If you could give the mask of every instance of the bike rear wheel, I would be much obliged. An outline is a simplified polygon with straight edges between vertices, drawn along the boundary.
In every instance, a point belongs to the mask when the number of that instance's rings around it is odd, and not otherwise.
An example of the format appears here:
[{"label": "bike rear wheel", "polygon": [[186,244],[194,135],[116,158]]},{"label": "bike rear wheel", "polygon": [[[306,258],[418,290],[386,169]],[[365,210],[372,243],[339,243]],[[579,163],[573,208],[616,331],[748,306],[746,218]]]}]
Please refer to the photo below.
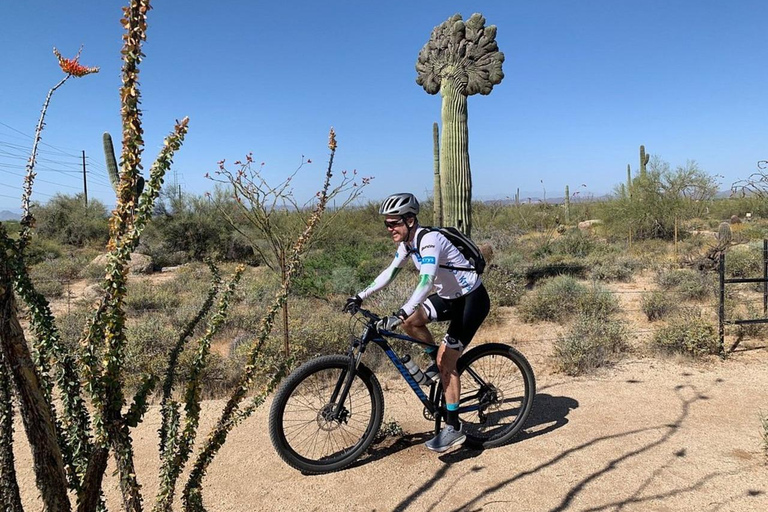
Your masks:
[{"label": "bike rear wheel", "polygon": [[514,348],[504,344],[490,343],[475,347],[461,357],[458,362],[457,367],[461,381],[461,396],[459,413],[467,439],[466,443],[470,446],[488,448],[502,445],[508,442],[520,432],[531,410],[535,394],[535,378],[532,368],[524,356]]},{"label": "bike rear wheel", "polygon": [[335,471],[343,468],[354,462],[371,444],[382,423],[384,402],[381,387],[375,375],[362,364],[358,366],[348,394],[342,406],[340,415],[334,419],[331,414],[338,404],[333,398],[334,391],[340,388],[349,372],[350,357],[341,355],[330,355],[310,360],[295,371],[285,380],[276,394],[270,410],[269,427],[271,441],[278,454],[289,465],[303,472],[315,474]]}]

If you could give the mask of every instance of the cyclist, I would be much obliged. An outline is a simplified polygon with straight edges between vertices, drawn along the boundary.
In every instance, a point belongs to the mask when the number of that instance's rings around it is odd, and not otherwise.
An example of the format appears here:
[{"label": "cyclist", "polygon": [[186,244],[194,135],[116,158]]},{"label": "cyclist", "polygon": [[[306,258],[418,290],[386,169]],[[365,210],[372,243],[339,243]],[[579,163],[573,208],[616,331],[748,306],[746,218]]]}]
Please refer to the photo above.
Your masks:
[{"label": "cyclist", "polygon": [[398,247],[392,263],[364,290],[347,300],[345,310],[355,310],[367,297],[388,285],[398,274],[410,258],[420,272],[419,282],[411,296],[398,312],[381,320],[378,327],[391,330],[401,325],[407,334],[421,341],[434,344],[433,336],[426,326],[433,321],[450,321],[447,332],[438,349],[436,359],[447,404],[446,426],[432,439],[426,442],[426,447],[438,453],[462,444],[466,438],[458,417],[460,393],[460,379],[457,372],[457,360],[471,340],[490,310],[489,296],[478,274],[468,269],[472,266],[456,247],[438,231],[427,231],[421,238],[419,247],[414,246],[420,231],[425,229],[418,224],[419,204],[415,196],[409,193],[398,193],[387,197],[380,206],[379,213],[385,216],[384,223]]}]

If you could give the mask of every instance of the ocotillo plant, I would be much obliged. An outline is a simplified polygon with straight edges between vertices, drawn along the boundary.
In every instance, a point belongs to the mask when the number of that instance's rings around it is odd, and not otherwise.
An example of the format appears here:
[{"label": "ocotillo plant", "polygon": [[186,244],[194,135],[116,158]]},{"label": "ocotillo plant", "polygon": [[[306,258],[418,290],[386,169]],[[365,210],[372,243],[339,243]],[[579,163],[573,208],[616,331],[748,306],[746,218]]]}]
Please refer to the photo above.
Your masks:
[{"label": "ocotillo plant", "polygon": [[434,165],[434,179],[433,194],[434,198],[433,221],[434,225],[438,226],[442,226],[443,222],[442,199],[442,194],[440,180],[440,161],[439,138],[439,132],[438,123],[434,122],[433,125],[433,143]]},{"label": "ocotillo plant", "polygon": [[504,76],[502,70],[504,55],[498,50],[495,25],[485,26],[485,18],[476,12],[465,23],[458,13],[434,28],[429,40],[420,51],[416,64],[417,76],[416,81],[429,94],[441,93],[442,99],[441,119],[442,123],[440,166],[444,224],[456,227],[467,235],[471,235],[471,198],[472,188],[468,140],[467,111],[467,97],[476,94],[489,95],[494,85],[500,83]]},{"label": "ocotillo plant", "polygon": [[[52,386],[49,372],[52,366],[57,367],[56,382],[61,385],[60,378],[73,358],[62,358],[57,336],[49,336],[54,330],[53,323],[42,320],[51,314],[44,296],[32,291],[25,260],[25,248],[30,238],[34,220],[30,207],[30,202],[35,176],[36,155],[52,94],[71,77],[82,77],[100,70],[96,67],[86,67],[79,63],[80,50],[73,59],[64,58],[54,47],[54,53],[65,76],[47,93],[33,139],[33,146],[26,168],[22,198],[23,215],[18,240],[11,240],[0,223],[0,334],[0,350],[3,354],[0,372],[6,376],[0,384],[3,393],[9,391],[8,386],[13,382],[27,437],[32,453],[37,485],[45,508],[49,510],[69,510],[67,484],[79,494],[83,457],[87,458],[87,446],[77,444],[82,438],[75,416],[71,415],[79,398],[79,380],[70,381],[72,375],[66,375],[68,387],[62,387],[65,416],[63,420],[57,418],[51,395]],[[9,510],[20,510],[14,472],[7,466],[13,455],[5,452],[2,458],[0,500]],[[31,352],[18,319],[14,292],[22,297],[29,309],[30,321],[35,337],[35,350]],[[2,427],[0,444],[9,448],[11,429]],[[3,412],[3,420],[11,422],[13,409],[9,401]]]},{"label": "ocotillo plant", "polygon": [[641,176],[645,176],[646,172],[646,167],[649,161],[651,155],[646,154],[644,145],[641,145],[640,148],[640,171],[639,171]]},{"label": "ocotillo plant", "polygon": [[564,201],[565,215],[565,222],[566,224],[570,223],[570,200],[569,187],[567,184],[565,187],[565,197]]},{"label": "ocotillo plant", "polygon": [[[116,194],[118,193],[120,184],[120,176],[118,164],[115,155],[114,148],[111,136],[108,132],[104,132],[103,137],[103,147],[105,158],[105,162],[110,182]],[[136,203],[144,188],[145,182],[143,176],[138,176],[134,188],[134,200]]]}]

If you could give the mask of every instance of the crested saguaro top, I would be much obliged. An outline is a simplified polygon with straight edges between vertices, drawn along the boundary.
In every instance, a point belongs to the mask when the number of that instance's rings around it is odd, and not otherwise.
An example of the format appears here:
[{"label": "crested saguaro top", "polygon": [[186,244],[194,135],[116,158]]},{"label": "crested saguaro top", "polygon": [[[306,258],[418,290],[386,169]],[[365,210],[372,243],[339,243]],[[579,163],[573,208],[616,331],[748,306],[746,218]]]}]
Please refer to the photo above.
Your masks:
[{"label": "crested saguaro top", "polygon": [[480,13],[474,13],[465,23],[460,14],[456,14],[433,29],[430,39],[420,51],[416,65],[418,75],[416,81],[428,94],[435,94],[440,91],[443,80],[450,79],[465,96],[478,94],[489,95],[493,86],[500,83],[504,77],[502,70],[504,54],[498,50],[496,39],[496,25],[485,26],[485,19]]}]

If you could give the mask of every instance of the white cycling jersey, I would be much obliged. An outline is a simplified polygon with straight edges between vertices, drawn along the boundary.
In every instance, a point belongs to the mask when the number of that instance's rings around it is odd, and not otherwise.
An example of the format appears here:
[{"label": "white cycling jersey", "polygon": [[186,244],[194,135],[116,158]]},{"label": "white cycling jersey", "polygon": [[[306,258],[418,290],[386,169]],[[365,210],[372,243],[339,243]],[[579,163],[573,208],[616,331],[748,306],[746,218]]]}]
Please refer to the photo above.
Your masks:
[{"label": "white cycling jersey", "polygon": [[[419,282],[412,295],[402,308],[409,317],[424,301],[433,290],[439,296],[446,299],[454,299],[470,293],[480,285],[481,280],[477,273],[471,271],[442,268],[444,266],[471,268],[471,264],[447,238],[437,231],[428,231],[421,237],[421,248],[412,248],[409,243],[403,242],[399,244],[393,261],[367,288],[358,294],[363,300],[387,285],[393,280],[406,264],[409,255],[420,273]],[[418,240],[419,232],[425,229],[417,225],[413,240]]]}]

